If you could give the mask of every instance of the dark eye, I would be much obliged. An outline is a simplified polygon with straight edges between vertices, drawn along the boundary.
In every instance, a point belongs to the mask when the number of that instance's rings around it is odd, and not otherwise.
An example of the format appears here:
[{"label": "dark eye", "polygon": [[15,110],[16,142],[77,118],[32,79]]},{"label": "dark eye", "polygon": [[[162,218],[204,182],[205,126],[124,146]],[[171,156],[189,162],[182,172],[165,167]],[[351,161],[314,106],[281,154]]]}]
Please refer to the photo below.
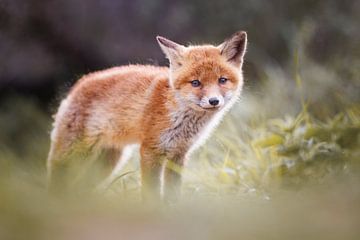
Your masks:
[{"label": "dark eye", "polygon": [[220,84],[225,84],[228,80],[228,79],[224,77],[220,77],[218,80]]},{"label": "dark eye", "polygon": [[198,80],[193,80],[192,82],[191,80],[191,85],[194,87],[199,87],[201,84],[202,83]]}]

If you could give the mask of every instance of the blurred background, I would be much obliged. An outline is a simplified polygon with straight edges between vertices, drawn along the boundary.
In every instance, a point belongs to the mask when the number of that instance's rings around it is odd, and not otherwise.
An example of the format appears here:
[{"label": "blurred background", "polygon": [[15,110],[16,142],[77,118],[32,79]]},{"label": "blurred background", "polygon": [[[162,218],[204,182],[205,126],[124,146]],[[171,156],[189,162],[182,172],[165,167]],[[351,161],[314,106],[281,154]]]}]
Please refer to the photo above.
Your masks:
[{"label": "blurred background", "polygon": [[226,37],[239,30],[246,30],[249,35],[249,47],[245,68],[248,84],[254,85],[262,81],[267,67],[275,67],[292,70],[294,54],[298,49],[314,62],[329,69],[340,77],[341,85],[345,88],[350,88],[355,82],[359,69],[359,39],[360,5],[358,1],[352,0],[338,1],[334,0],[326,1],[317,0],[305,1],[262,0],[228,1],[182,1],[170,0],[166,1],[156,0],[152,1],[98,0],[65,0],[61,1],[51,0],[22,1],[18,0],[0,0],[0,88],[2,100],[13,94],[25,95],[37,100],[44,110],[49,109],[49,104],[58,94],[60,89],[66,88],[82,75],[92,71],[129,63],[166,64],[165,59],[155,40],[156,35],[163,35],[184,44],[191,43],[221,43]]},{"label": "blurred background", "polygon": [[[18,227],[25,234],[44,237],[36,229],[43,229],[54,208],[61,212],[64,207],[50,205],[45,192],[45,160],[47,155],[52,118],[60,102],[74,82],[84,74],[114,66],[132,63],[163,65],[168,64],[155,40],[155,35],[161,35],[183,44],[220,43],[236,31],[244,30],[248,32],[249,45],[244,66],[245,86],[241,100],[212,137],[195,155],[185,170],[184,191],[187,199],[226,202],[228,215],[244,229],[248,239],[265,239],[270,236],[279,236],[335,239],[340,235],[352,240],[359,236],[360,196],[359,187],[360,107],[360,0],[292,0],[226,0],[222,1],[138,0],[0,0],[0,199],[0,232],[0,238],[7,239]],[[111,189],[111,202],[138,199],[139,183],[139,170],[137,160],[126,168],[127,173]],[[237,228],[225,232],[226,227],[216,221],[211,224],[225,231],[213,236],[208,228],[203,226],[201,234],[190,235],[196,239],[227,239],[238,234]],[[283,231],[259,219],[274,218],[274,212],[279,213],[276,218],[279,225],[286,223]],[[260,202],[248,211],[238,203],[250,198]],[[316,223],[308,228],[298,227],[308,224],[307,215],[312,215]],[[207,220],[206,208],[199,212],[198,221]],[[180,221],[186,229],[189,216],[183,216]],[[300,199],[302,203],[298,208],[292,204]],[[108,199],[100,205],[113,206]],[[323,232],[322,228],[331,228],[334,232]],[[213,218],[220,219],[219,214],[215,211]],[[246,222],[241,216],[243,213],[250,221]],[[272,202],[264,207],[263,200]],[[339,204],[348,207],[338,209]],[[255,226],[262,228],[259,234]],[[283,211],[284,206],[290,213]]]}]

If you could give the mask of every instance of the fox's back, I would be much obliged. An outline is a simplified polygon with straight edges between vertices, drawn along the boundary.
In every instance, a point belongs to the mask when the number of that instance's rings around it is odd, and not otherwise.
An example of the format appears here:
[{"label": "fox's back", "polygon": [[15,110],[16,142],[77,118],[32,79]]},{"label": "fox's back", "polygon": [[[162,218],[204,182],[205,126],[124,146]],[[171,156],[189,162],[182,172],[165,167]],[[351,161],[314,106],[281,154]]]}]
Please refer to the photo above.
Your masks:
[{"label": "fox's back", "polygon": [[77,82],[70,91],[69,96],[73,95],[82,94],[90,94],[90,92],[95,96],[107,95],[112,90],[120,91],[124,90],[128,91],[132,91],[136,90],[136,94],[141,94],[145,92],[152,83],[158,79],[168,77],[168,67],[163,67],[147,65],[129,65],[127,66],[123,66],[110,68],[105,70],[95,72],[85,75],[80,79]]}]

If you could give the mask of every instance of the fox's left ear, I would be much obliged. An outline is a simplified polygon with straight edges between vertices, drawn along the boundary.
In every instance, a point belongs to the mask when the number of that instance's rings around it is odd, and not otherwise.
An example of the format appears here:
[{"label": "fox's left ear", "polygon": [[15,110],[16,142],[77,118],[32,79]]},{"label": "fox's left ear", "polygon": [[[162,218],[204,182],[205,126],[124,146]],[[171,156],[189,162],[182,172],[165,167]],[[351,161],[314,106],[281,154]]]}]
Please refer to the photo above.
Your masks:
[{"label": "fox's left ear", "polygon": [[163,37],[159,36],[156,37],[156,38],[162,50],[165,54],[167,58],[168,58],[170,62],[170,66],[174,67],[178,67],[181,66],[181,61],[182,55],[185,50],[186,47]]},{"label": "fox's left ear", "polygon": [[238,67],[242,66],[244,56],[246,51],[247,43],[247,36],[246,32],[242,31],[239,31],[234,34],[228,39],[226,40],[220,45],[217,47],[220,49],[221,53],[227,60],[228,61],[234,64]]}]

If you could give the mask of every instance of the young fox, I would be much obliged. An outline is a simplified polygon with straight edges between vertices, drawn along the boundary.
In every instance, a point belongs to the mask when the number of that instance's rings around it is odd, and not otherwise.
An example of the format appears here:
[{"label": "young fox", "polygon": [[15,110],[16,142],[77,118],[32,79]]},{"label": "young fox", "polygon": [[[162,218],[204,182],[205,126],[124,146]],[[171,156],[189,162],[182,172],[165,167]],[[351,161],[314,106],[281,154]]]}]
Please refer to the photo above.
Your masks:
[{"label": "young fox", "polygon": [[158,35],[157,40],[161,48],[170,62],[170,67],[163,67],[144,65],[133,65],[117,67],[89,74],[82,77],[71,90],[67,97],[63,100],[55,117],[54,127],[51,134],[51,147],[47,162],[49,186],[50,190],[64,185],[62,176],[67,168],[67,164],[71,164],[71,156],[81,156],[86,158],[92,154],[104,153],[110,166],[116,169],[125,146],[132,144],[140,144],[142,195],[144,199],[177,198],[180,192],[181,176],[180,170],[190,152],[202,142],[238,98],[243,85],[242,66],[247,43],[247,34],[241,30],[233,35],[219,46],[205,45],[188,47],[178,44]]}]

